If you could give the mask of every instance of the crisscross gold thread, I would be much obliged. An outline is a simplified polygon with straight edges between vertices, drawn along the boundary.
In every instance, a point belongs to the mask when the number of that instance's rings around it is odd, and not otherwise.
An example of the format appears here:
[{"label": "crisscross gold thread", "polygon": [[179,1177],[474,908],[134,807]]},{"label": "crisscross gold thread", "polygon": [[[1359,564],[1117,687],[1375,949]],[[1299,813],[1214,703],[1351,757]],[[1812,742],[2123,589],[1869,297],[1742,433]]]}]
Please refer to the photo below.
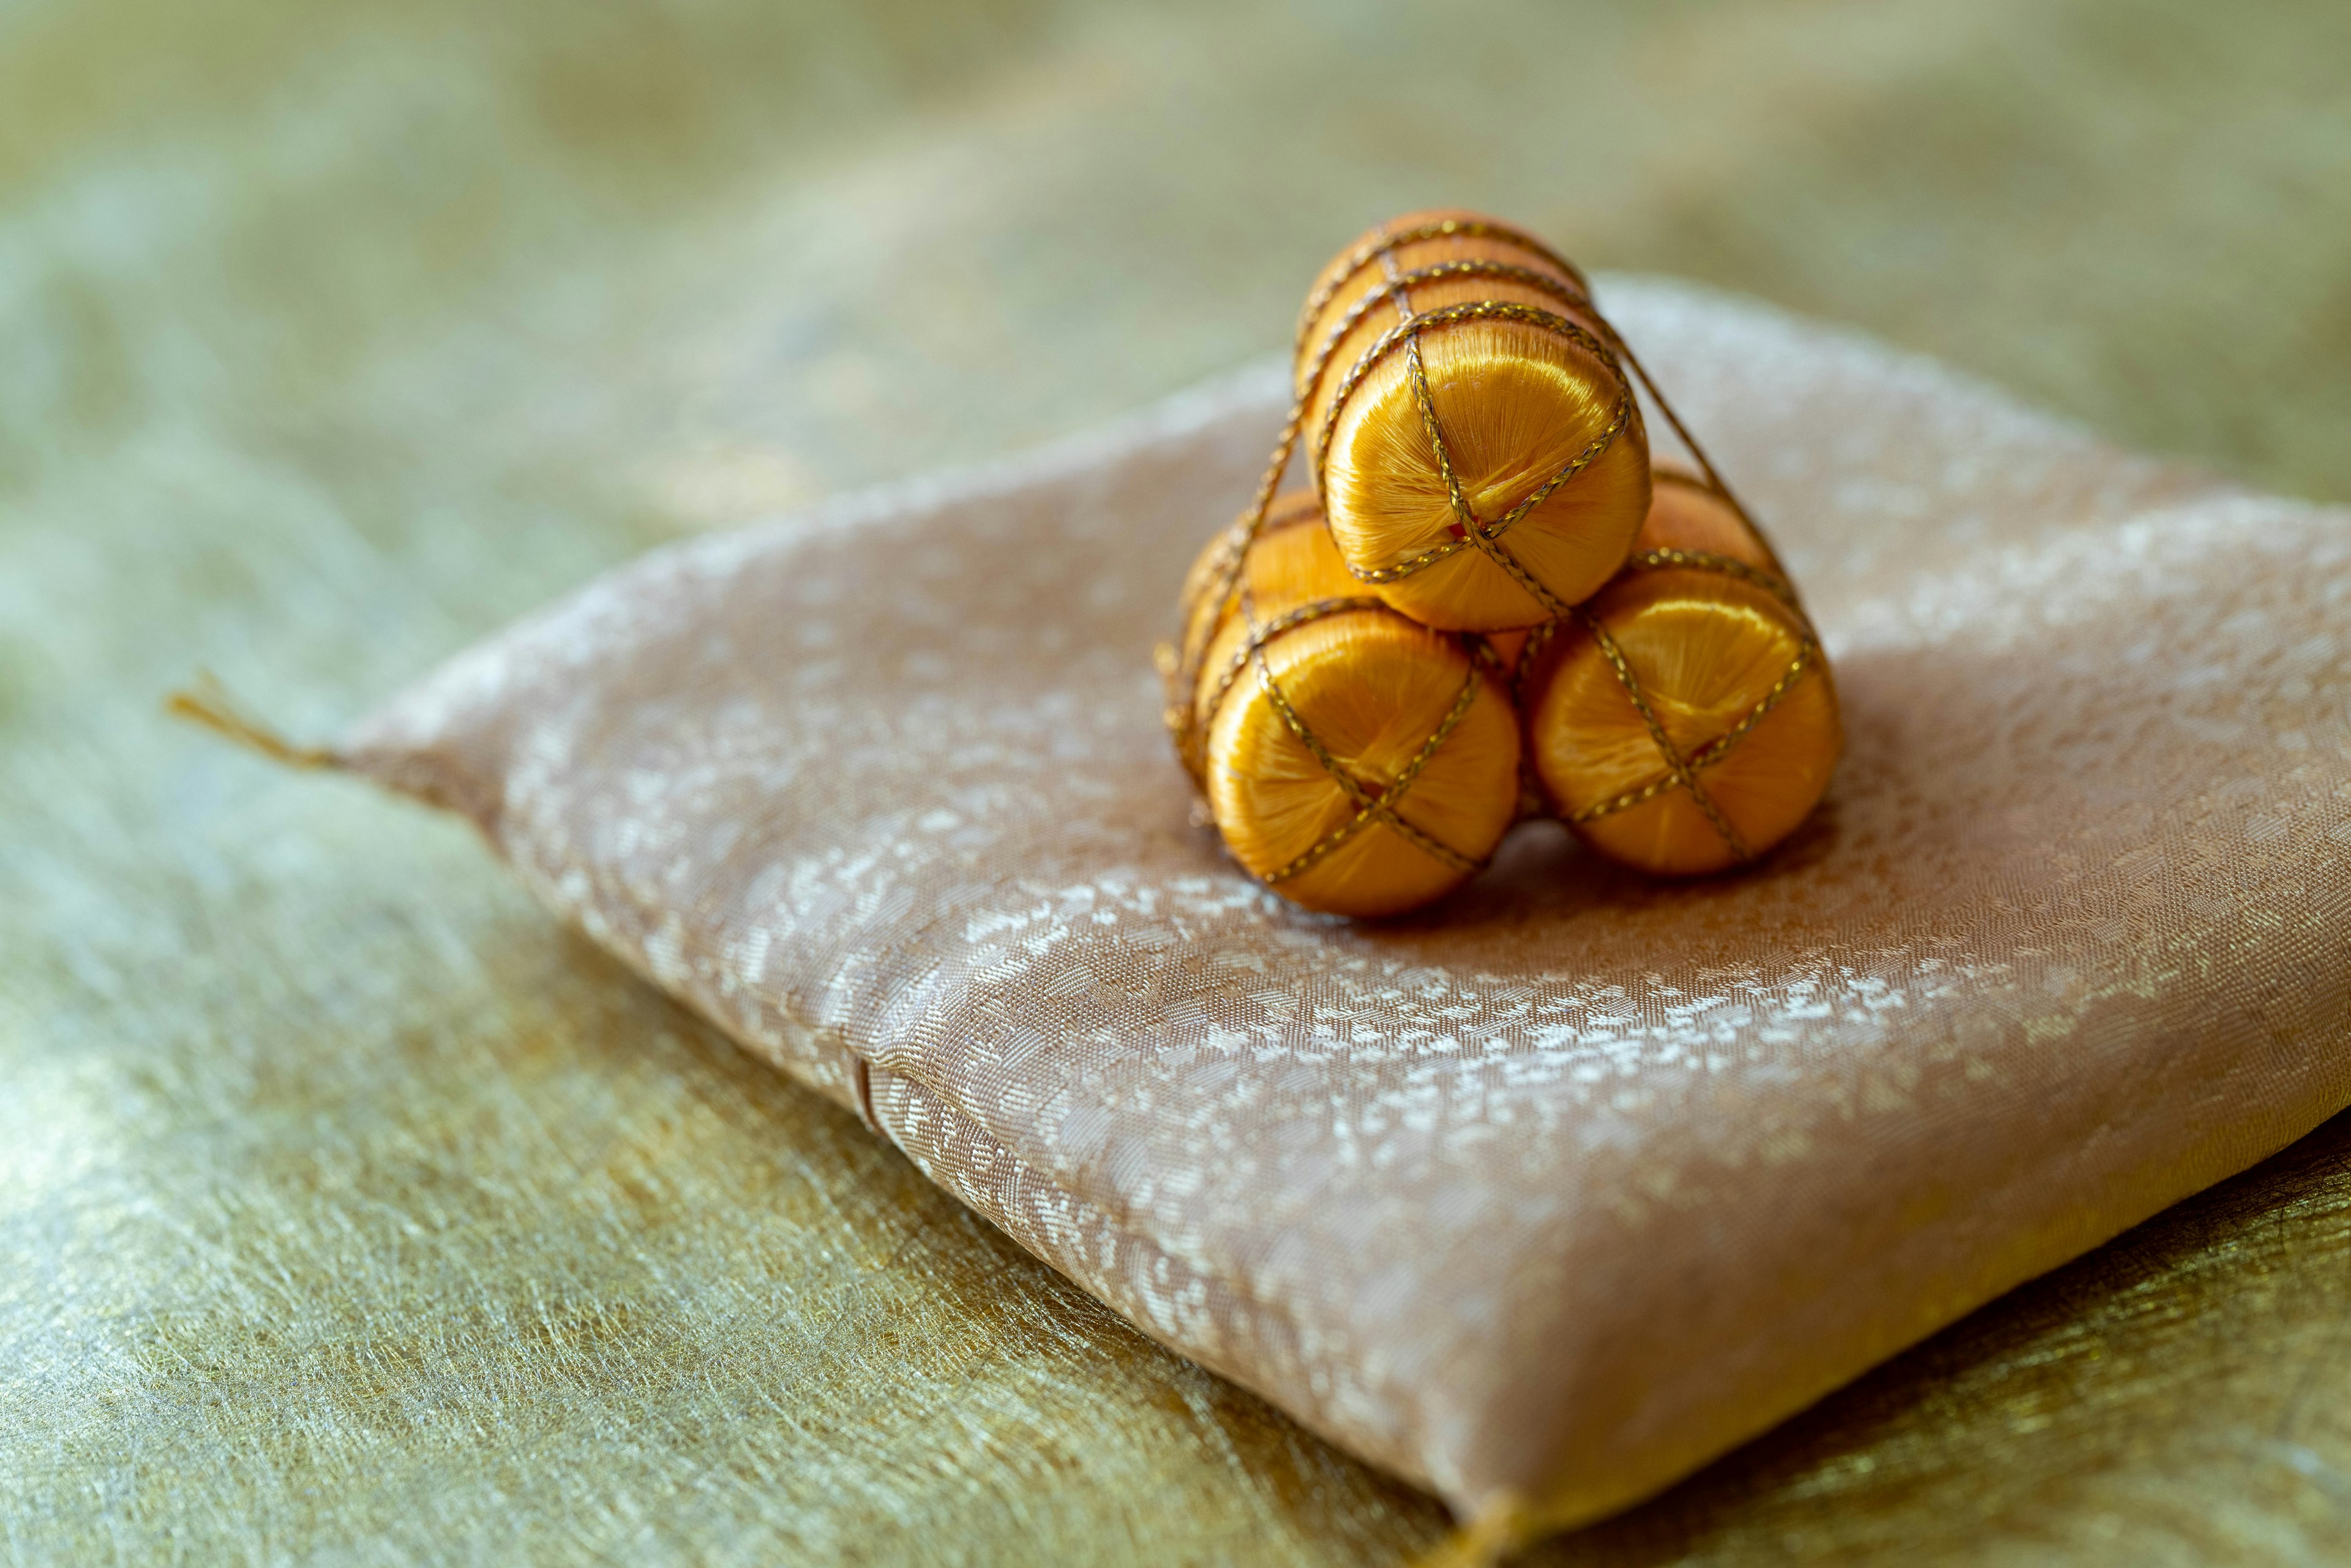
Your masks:
[{"label": "crisscross gold thread", "polygon": [[[1541,584],[1499,538],[1499,528],[1490,529],[1478,516],[1463,492],[1437,416],[1416,333],[1405,345],[1407,369],[1417,407],[1462,537],[1502,570],[1553,619],[1564,612],[1568,605]],[[1535,505],[1565,480],[1562,475],[1528,499]],[[1363,579],[1370,574],[1359,572],[1350,564],[1350,572]],[[1531,509],[1531,505],[1514,510],[1518,517]]]},{"label": "crisscross gold thread", "polygon": [[[1581,810],[1568,819],[1583,824],[1645,803],[1677,787],[1688,787],[1696,802],[1740,862],[1751,858],[1750,850],[1696,779],[1698,772],[1721,762],[1740,742],[1746,738],[1821,659],[1816,634],[1785,580],[1731,558],[1709,552],[1665,549],[1636,553],[1628,562],[1628,570],[1697,570],[1730,577],[1771,592],[1797,617],[1802,635],[1794,658],[1762,697],[1728,730],[1684,757],[1671,745],[1622,651],[1594,615],[1580,610],[1577,613],[1639,713],[1668,768],[1663,777]],[[1554,622],[1536,630],[1522,651],[1512,695],[1523,706],[1523,679],[1560,623]]]},{"label": "crisscross gold thread", "polygon": [[[1324,337],[1303,376],[1298,378],[1308,397],[1322,379],[1343,341],[1360,326],[1364,317],[1383,305],[1395,303],[1398,297],[1412,287],[1464,277],[1497,277],[1549,295],[1571,308],[1585,311],[1600,319],[1588,296],[1539,271],[1499,261],[1467,259],[1399,272],[1391,253],[1383,256],[1387,276],[1387,287],[1369,290],[1355,300]],[[1611,364],[1622,382],[1622,371],[1614,366],[1614,352],[1606,341],[1578,329],[1576,339],[1580,346]],[[1409,308],[1400,311],[1400,326],[1411,319]],[[1343,388],[1342,396],[1353,389],[1352,383]]]},{"label": "crisscross gold thread", "polygon": [[[1405,340],[1406,363],[1416,406],[1461,532],[1527,591],[1552,618],[1564,612],[1565,605],[1541,584],[1498,538],[1490,538],[1464,495],[1453,465],[1426,379],[1417,330],[1413,330]],[[1382,250],[1379,256],[1398,315],[1398,328],[1411,328],[1416,316],[1409,298],[1410,286],[1391,248]],[[1445,269],[1426,269],[1441,274]]]},{"label": "crisscross gold thread", "polygon": [[1291,609],[1255,631],[1220,672],[1214,689],[1200,707],[1196,721],[1204,733],[1212,725],[1228,694],[1259,650],[1290,630],[1337,614],[1358,611],[1384,611],[1387,607],[1377,598],[1364,596],[1316,601]]},{"label": "crisscross gold thread", "polygon": [[[1439,220],[1400,231],[1383,228],[1347,260],[1332,281],[1315,292],[1300,324],[1300,351],[1313,321],[1340,288],[1374,260],[1384,270],[1385,288],[1365,292],[1326,339],[1302,384],[1307,397],[1319,386],[1337,349],[1376,300],[1391,300],[1400,319],[1359,358],[1334,392],[1315,440],[1313,471],[1318,492],[1323,491],[1329,443],[1341,408],[1363,378],[1402,342],[1416,401],[1454,513],[1456,537],[1404,561],[1369,570],[1347,563],[1357,580],[1376,584],[1401,580],[1470,547],[1481,550],[1554,619],[1567,608],[1499,541],[1500,536],[1604,454],[1635,416],[1631,389],[1611,343],[1558,314],[1505,301],[1476,301],[1416,316],[1407,292],[1413,286],[1456,277],[1503,277],[1554,298],[1573,308],[1591,309],[1587,284],[1573,267],[1520,231],[1479,220]],[[1492,524],[1479,518],[1463,491],[1434,406],[1420,349],[1420,333],[1426,326],[1489,319],[1517,320],[1560,333],[1602,361],[1621,391],[1609,427],[1556,475]],[[1398,247],[1416,241],[1456,235],[1503,239],[1548,262],[1574,281],[1571,287],[1535,269],[1483,258],[1468,258],[1405,272],[1395,256]]]},{"label": "crisscross gold thread", "polygon": [[[1400,321],[1364,352],[1336,389],[1314,443],[1312,470],[1318,494],[1339,410],[1361,381],[1400,344],[1405,345],[1416,402],[1431,438],[1461,536],[1384,568],[1349,570],[1360,580],[1374,584],[1399,580],[1468,548],[1481,549],[1552,616],[1531,633],[1512,678],[1511,694],[1522,707],[1524,676],[1562,624],[1563,608],[1498,543],[1511,527],[1604,454],[1630,423],[1635,409],[1627,367],[1703,472],[1700,480],[1661,470],[1663,480],[1694,484],[1727,503],[1777,563],[1767,537],[1635,354],[1590,301],[1588,280],[1573,265],[1521,229],[1484,219],[1441,219],[1398,229],[1381,228],[1311,293],[1300,315],[1295,350],[1303,354],[1313,322],[1364,267],[1380,264],[1386,287],[1367,291],[1328,334],[1302,379],[1251,506],[1232,524],[1212,591],[1212,603],[1239,596],[1252,628],[1249,643],[1223,674],[1204,715],[1195,699],[1201,667],[1220,616],[1199,617],[1182,651],[1163,650],[1162,670],[1171,684],[1166,720],[1181,754],[1196,773],[1202,765],[1205,719],[1213,717],[1246,663],[1253,659],[1278,712],[1360,805],[1368,798],[1321,747],[1274,685],[1241,577],[1248,549],[1267,525],[1274,491],[1298,444],[1309,403],[1344,340],[1383,302],[1395,306]],[[1603,361],[1623,391],[1608,427],[1552,478],[1490,524],[1477,518],[1453,470],[1419,356],[1419,333],[1427,327],[1477,319],[1513,320],[1559,333]],[[1684,786],[1741,862],[1751,852],[1696,777],[1698,770],[1719,762],[1761,722],[1820,657],[1818,642],[1788,579],[1713,552],[1666,549],[1638,552],[1626,562],[1629,570],[1694,569],[1729,575],[1769,591],[1799,616],[1804,636],[1796,657],[1766,695],[1732,728],[1685,758],[1670,743],[1620,648],[1596,620],[1576,610],[1645,721],[1669,769],[1666,777],[1577,813],[1574,821],[1589,821]],[[1477,301],[1416,315],[1409,289],[1455,277],[1497,277],[1549,296],[1592,317],[1599,335],[1556,313],[1507,301]],[[1403,271],[1394,255],[1403,246],[1446,237],[1490,238],[1519,247],[1562,273],[1572,283],[1505,262],[1473,257]],[[1345,607],[1369,607],[1350,599],[1301,606],[1281,618],[1270,636]],[[1337,840],[1308,852],[1318,862],[1375,817],[1360,811]],[[1449,864],[1468,864],[1433,839],[1422,846]],[[1431,756],[1458,719],[1458,713],[1424,750]],[[1466,713],[1479,672],[1456,708]],[[1408,841],[1418,833],[1386,812]],[[1492,664],[1492,650],[1479,642],[1473,648]],[[1298,874],[1297,863],[1267,881]]]},{"label": "crisscross gold thread", "polygon": [[[1182,760],[1196,778],[1205,768],[1204,731],[1196,717],[1196,696],[1199,674],[1220,617],[1211,613],[1183,628],[1184,645],[1178,653],[1161,661],[1166,683],[1165,721]],[[1228,529],[1228,546],[1217,571],[1207,602],[1217,606],[1233,597],[1240,582],[1249,549],[1265,527],[1280,476],[1289,465],[1304,417],[1305,399],[1295,398],[1251,504]]]},{"label": "crisscross gold thread", "polygon": [[[1457,516],[1456,535],[1406,559],[1378,568],[1348,567],[1358,580],[1379,583],[1399,580],[1469,548],[1485,549],[1604,455],[1632,422],[1634,404],[1628,388],[1621,392],[1608,425],[1555,474],[1493,522],[1478,519],[1461,493],[1440,431],[1435,434],[1440,465]],[[1424,328],[1475,319],[1506,319],[1542,327],[1576,340],[1613,364],[1604,344],[1572,321],[1547,311],[1502,300],[1452,305],[1415,318],[1384,334],[1349,371],[1332,399],[1315,443],[1315,474],[1318,489],[1322,488],[1329,441],[1344,401],[1377,362],[1404,344],[1424,421],[1435,425],[1425,374],[1419,370],[1417,333]],[[1556,616],[1558,601],[1553,598],[1546,607]],[[1514,580],[1532,581],[1514,571]],[[1548,591],[1535,595],[1541,603]]]},{"label": "crisscross gold thread", "polygon": [[[1319,490],[1331,437],[1346,400],[1365,377],[1392,352],[1426,329],[1471,320],[1499,319],[1535,327],[1568,339],[1607,365],[1619,382],[1620,396],[1609,426],[1539,494],[1545,495],[1579,473],[1605,450],[1632,420],[1632,399],[1611,344],[1579,324],[1554,312],[1512,301],[1466,301],[1418,315],[1387,331],[1365,350],[1342,379],[1331,398],[1314,444],[1314,463]],[[1508,521],[1513,523],[1532,507],[1524,501],[1513,508]],[[1467,540],[1452,541],[1446,554],[1467,547]]]},{"label": "crisscross gold thread", "polygon": [[[1692,774],[1719,763],[1768,716],[1810,669],[1818,657],[1818,647],[1808,639],[1800,648],[1796,657],[1761,700],[1728,731],[1689,754],[1687,764]],[[1641,787],[1583,809],[1568,820],[1577,823],[1588,822],[1637,806],[1677,787],[1682,780],[1670,773]]]},{"label": "crisscross gold thread", "polygon": [[[1479,219],[1444,219],[1381,233],[1352,256],[1332,281],[1314,292],[1301,320],[1298,346],[1334,294],[1375,257],[1384,258],[1396,299],[1405,299],[1395,282],[1393,251],[1401,245],[1445,236],[1502,239],[1551,264],[1574,281],[1571,289],[1547,278],[1531,285],[1573,306],[1589,309],[1588,285],[1578,269],[1530,235],[1507,225]],[[1234,595],[1249,547],[1263,530],[1280,479],[1295,450],[1311,396],[1347,332],[1391,291],[1372,291],[1352,307],[1346,319],[1322,346],[1292,403],[1251,504],[1232,524],[1208,601],[1220,604]],[[1180,756],[1196,776],[1204,768],[1205,737],[1194,699],[1201,669],[1220,616],[1201,616],[1196,628],[1187,604],[1182,647],[1161,649],[1158,664],[1167,689],[1164,717]],[[1630,419],[1630,395],[1621,400],[1615,421],[1603,437],[1555,480],[1491,528],[1498,535],[1600,455]],[[1478,275],[1541,277],[1533,269],[1471,261],[1419,269],[1429,277]],[[1538,311],[1608,364],[1622,384],[1624,376],[1606,343],[1566,319]],[[1372,351],[1381,355],[1394,347],[1384,338]],[[1422,277],[1409,273],[1402,280],[1405,288]],[[1399,577],[1420,569],[1424,562],[1396,570]]]},{"label": "crisscross gold thread", "polygon": [[[1507,277],[1550,295],[1572,308],[1592,311],[1590,298],[1541,273],[1505,263],[1465,259],[1400,273],[1392,273],[1387,288],[1368,290],[1355,301],[1324,338],[1303,377],[1297,378],[1306,390],[1301,395],[1310,397],[1343,342],[1371,312],[1384,305],[1393,304],[1397,291],[1458,276],[1489,276]],[[1587,335],[1582,344],[1594,353],[1607,354],[1604,344],[1596,345]]]},{"label": "crisscross gold thread", "polygon": [[1667,766],[1673,782],[1687,789],[1693,800],[1730,850],[1735,860],[1743,862],[1752,857],[1744,837],[1721,811],[1698,779],[1690,762],[1671,742],[1618,643],[1597,617],[1579,608],[1575,616],[1612,667]]},{"label": "crisscross gold thread", "polygon": [[[1627,367],[1703,472],[1703,486],[1727,503],[1776,559],[1767,534],[1721,475],[1638,357],[1591,303],[1589,281],[1578,267],[1540,240],[1515,226],[1488,219],[1442,219],[1399,229],[1383,228],[1347,256],[1342,267],[1310,296],[1299,319],[1295,351],[1302,353],[1313,322],[1355,276],[1377,259],[1393,267],[1393,253],[1404,246],[1446,237],[1494,239],[1521,249],[1573,280],[1568,287],[1537,270],[1475,257],[1436,265],[1404,275],[1408,285],[1448,277],[1484,276],[1500,277],[1550,295],[1570,307],[1589,312],[1607,343],[1595,349],[1585,333],[1574,332],[1577,340],[1604,359],[1621,382]],[[1364,310],[1388,291],[1373,291],[1356,304],[1317,356],[1315,369],[1303,382],[1310,396],[1342,338],[1359,321]],[[1327,429],[1316,446],[1317,489]],[[1332,399],[1334,411],[1353,387],[1349,383]],[[1366,359],[1384,350],[1377,344]]]},{"label": "crisscross gold thread", "polygon": [[1375,821],[1385,826],[1414,847],[1465,876],[1483,868],[1484,862],[1466,856],[1403,820],[1395,809],[1473,706],[1485,674],[1473,661],[1468,678],[1446,716],[1408,763],[1384,789],[1375,789],[1354,778],[1306,724],[1273,676],[1253,603],[1244,586],[1240,606],[1250,630],[1251,655],[1262,690],[1286,727],[1356,807],[1356,814],[1290,862],[1259,878],[1270,887],[1311,870]]}]

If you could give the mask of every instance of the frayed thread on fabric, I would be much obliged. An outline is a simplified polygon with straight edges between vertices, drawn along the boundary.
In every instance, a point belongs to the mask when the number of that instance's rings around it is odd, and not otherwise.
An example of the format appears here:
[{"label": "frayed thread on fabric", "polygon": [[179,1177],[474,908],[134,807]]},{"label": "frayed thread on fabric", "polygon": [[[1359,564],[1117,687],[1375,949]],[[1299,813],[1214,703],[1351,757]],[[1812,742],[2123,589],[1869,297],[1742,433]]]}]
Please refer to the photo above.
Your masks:
[{"label": "frayed thread on fabric", "polygon": [[209,670],[199,670],[190,687],[170,694],[164,704],[166,713],[196,725],[286,767],[305,770],[339,769],[344,766],[341,755],[332,748],[298,746],[266,723],[252,716]]}]

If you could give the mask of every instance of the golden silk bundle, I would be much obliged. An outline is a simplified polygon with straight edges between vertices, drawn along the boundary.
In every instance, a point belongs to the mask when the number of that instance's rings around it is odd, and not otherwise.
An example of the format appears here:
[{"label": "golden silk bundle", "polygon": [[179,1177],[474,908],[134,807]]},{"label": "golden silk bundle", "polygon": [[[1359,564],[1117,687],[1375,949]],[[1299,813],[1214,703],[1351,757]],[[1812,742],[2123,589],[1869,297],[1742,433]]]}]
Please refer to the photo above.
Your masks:
[{"label": "golden silk bundle", "polygon": [[1232,853],[1257,877],[1305,905],[1364,915],[1401,912],[1441,895],[1479,870],[1512,821],[1519,800],[1520,729],[1496,663],[1470,641],[1428,630],[1362,592],[1345,570],[1311,495],[1283,497],[1241,557],[1230,591],[1218,598],[1205,591],[1218,579],[1226,540],[1215,541],[1191,573],[1196,588],[1184,617],[1207,651],[1193,696],[1192,725],[1206,737],[1204,785]]},{"label": "golden silk bundle", "polygon": [[1711,873],[1750,860],[1791,833],[1818,801],[1844,742],[1833,680],[1816,636],[1767,544],[1737,510],[1698,479],[1661,469],[1651,511],[1625,570],[1591,601],[1531,634],[1517,670],[1516,691],[1529,741],[1529,759],[1548,810],[1568,823],[1589,847],[1630,865],[1662,873]]},{"label": "golden silk bundle", "polygon": [[[1322,270],[1300,316],[1291,413],[1252,506],[1196,559],[1182,591],[1179,644],[1164,654],[1170,727],[1234,857],[1263,883],[1306,907],[1363,917],[1399,913],[1448,893],[1486,863],[1520,803],[1562,820],[1595,852],[1653,873],[1708,873],[1752,861],[1798,826],[1820,799],[1843,742],[1834,687],[1818,640],[1779,560],[1604,317],[1578,269],[1520,230],[1469,212],[1412,214],[1369,232]],[[1636,378],[1696,457],[1703,476],[1652,467]],[[1301,442],[1314,491],[1274,495]]]},{"label": "golden silk bundle", "polygon": [[1531,626],[1553,619],[1596,590],[1623,561],[1646,509],[1648,450],[1637,402],[1611,329],[1593,307],[1581,274],[1538,242],[1480,214],[1448,210],[1411,214],[1366,234],[1322,270],[1303,310],[1295,366],[1301,433],[1334,540],[1354,575],[1394,607],[1435,628],[1483,632]]}]

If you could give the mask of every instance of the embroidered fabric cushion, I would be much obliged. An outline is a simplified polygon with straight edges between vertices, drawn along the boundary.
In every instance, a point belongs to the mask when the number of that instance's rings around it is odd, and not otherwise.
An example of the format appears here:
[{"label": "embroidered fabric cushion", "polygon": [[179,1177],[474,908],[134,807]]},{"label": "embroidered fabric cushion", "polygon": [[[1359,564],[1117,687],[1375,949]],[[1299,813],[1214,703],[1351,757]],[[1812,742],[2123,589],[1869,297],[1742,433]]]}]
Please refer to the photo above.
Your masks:
[{"label": "embroidered fabric cushion", "polygon": [[1270,367],[1021,465],[853,500],[648,558],[455,660],[359,727],[348,765],[471,817],[548,905],[756,1051],[864,1114],[929,1176],[1157,1339],[1259,1391],[1315,1429],[1454,1503],[1566,1525],[1637,1499],[1987,1299],[2291,1141],[2351,1099],[2351,524],[2343,513],[2243,494],[2182,469],[2122,456],[1917,360],[1681,286],[1613,279],[1602,298],[1783,546],[1837,665],[1849,749],[1820,815],[1755,872],[1689,883],[1647,883],[1577,852],[1555,826],[1522,827],[1481,881],[1418,917],[1368,925],[1305,915],[1262,891],[1223,857],[1162,734],[1152,656],[1186,560],[1245,498],[1280,411]]}]

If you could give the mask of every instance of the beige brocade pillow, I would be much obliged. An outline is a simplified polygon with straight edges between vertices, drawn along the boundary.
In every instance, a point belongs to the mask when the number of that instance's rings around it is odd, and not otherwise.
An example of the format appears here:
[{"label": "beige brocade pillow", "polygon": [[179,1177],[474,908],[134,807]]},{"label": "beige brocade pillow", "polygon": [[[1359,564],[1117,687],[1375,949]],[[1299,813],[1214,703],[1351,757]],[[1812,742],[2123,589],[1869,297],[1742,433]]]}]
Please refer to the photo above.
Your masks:
[{"label": "beige brocade pillow", "polygon": [[343,753],[350,767],[473,817],[548,905],[756,1051],[861,1112],[934,1179],[1145,1331],[1467,1512],[1572,1524],[1645,1495],[2001,1291],[2282,1146],[2351,1100],[2351,518],[2116,454],[1918,360],[1681,286],[1616,279],[1603,300],[1786,548],[1836,663],[1850,748],[1819,818],[1750,873],[1675,885],[1609,870],[1550,826],[1524,827],[1470,890],[1410,920],[1359,925],[1289,908],[1225,859],[1163,737],[1152,657],[1187,559],[1245,498],[1279,417],[1280,374],[1252,374],[1043,457],[665,549],[463,655],[366,721]]}]

